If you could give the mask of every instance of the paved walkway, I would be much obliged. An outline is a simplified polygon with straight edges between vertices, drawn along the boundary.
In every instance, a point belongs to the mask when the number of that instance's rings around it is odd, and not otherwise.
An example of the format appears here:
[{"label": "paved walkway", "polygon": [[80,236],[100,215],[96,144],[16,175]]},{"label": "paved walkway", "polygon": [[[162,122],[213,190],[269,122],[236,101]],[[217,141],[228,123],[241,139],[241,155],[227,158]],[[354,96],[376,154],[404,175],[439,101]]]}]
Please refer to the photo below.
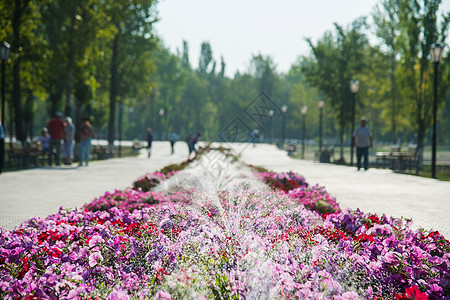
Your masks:
[{"label": "paved walkway", "polygon": [[349,208],[354,209],[358,208],[363,211],[397,217],[404,217],[413,220],[413,228],[421,227],[428,230],[432,229],[441,232],[446,238],[450,240],[450,182],[404,174],[398,174],[386,169],[370,169],[366,171],[357,171],[355,167],[344,166],[292,159],[274,146],[266,145],[258,145],[254,148],[248,146],[242,153],[242,160],[251,164],[265,167],[270,170],[279,172],[292,170],[304,176],[307,182],[311,185],[318,184],[325,187],[330,194],[336,197],[338,203],[342,209]]},{"label": "paved walkway", "polygon": [[[363,211],[397,217],[413,218],[415,225],[428,229],[439,230],[448,240],[450,236],[450,183],[431,179],[393,173],[389,170],[373,169],[357,172],[356,168],[292,159],[272,145],[259,144],[255,147],[249,146],[235,150],[243,152],[241,158],[244,162],[265,167],[274,171],[287,171],[292,170],[304,176],[311,185],[318,184],[326,187],[327,191],[336,198],[341,208],[359,208]],[[116,159],[92,162],[89,167],[65,167],[43,168],[3,173],[0,177],[0,227],[10,230],[32,216],[44,217],[57,212],[59,207],[70,208],[79,207],[108,191],[129,187],[134,180],[148,172],[156,171],[169,164],[182,162],[187,156],[187,145],[183,142],[176,143],[175,155],[170,155],[169,142],[154,142],[152,155],[149,160],[143,152],[139,157]]]},{"label": "paved walkway", "polygon": [[58,211],[60,207],[67,208],[78,208],[97,197],[102,196],[105,192],[130,187],[137,178],[147,173],[159,170],[165,166],[174,163],[179,163],[186,159],[188,154],[186,142],[175,143],[175,155],[170,155],[170,142],[154,142],[151,158],[149,160],[144,149],[138,157],[133,157],[117,159],[112,159],[90,162],[88,167],[79,167],[74,163],[73,167],[67,166],[38,168],[13,172],[8,172],[0,174],[0,227],[10,230],[16,226],[34,216],[45,217]]}]

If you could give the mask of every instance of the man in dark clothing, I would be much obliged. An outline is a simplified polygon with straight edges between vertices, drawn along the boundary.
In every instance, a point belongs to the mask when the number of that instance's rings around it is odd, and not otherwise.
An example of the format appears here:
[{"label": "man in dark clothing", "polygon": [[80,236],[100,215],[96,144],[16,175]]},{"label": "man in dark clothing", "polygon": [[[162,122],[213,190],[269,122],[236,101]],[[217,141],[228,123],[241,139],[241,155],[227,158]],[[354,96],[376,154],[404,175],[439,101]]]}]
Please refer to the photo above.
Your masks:
[{"label": "man in dark clothing", "polygon": [[50,144],[48,160],[50,167],[52,164],[52,156],[55,155],[55,162],[58,167],[60,164],[61,142],[63,140],[64,132],[65,125],[63,119],[62,121],[63,113],[60,111],[58,111],[55,116],[55,117],[50,120],[47,125],[48,130],[50,137]]},{"label": "man in dark clothing", "polygon": [[196,152],[195,153],[194,159],[197,155],[197,151],[195,147],[195,146],[199,139],[201,135],[201,133],[200,131],[195,135],[188,141],[189,151],[189,158],[192,152]]}]

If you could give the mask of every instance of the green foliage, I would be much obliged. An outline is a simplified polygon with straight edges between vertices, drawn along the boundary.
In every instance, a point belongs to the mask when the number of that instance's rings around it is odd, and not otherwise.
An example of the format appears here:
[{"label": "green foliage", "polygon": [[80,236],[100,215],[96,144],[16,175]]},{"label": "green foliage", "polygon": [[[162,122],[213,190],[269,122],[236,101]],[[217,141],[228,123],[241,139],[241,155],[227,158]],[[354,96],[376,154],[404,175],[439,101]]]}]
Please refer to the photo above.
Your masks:
[{"label": "green foliage", "polygon": [[[373,14],[373,23],[361,17],[346,26],[337,25],[315,42],[307,38],[313,54],[299,58],[286,74],[280,74],[272,57],[260,53],[249,58],[249,69],[230,78],[225,76],[226,62],[223,57],[216,58],[211,43],[202,42],[198,64],[194,68],[189,60],[189,44],[184,40],[179,51],[172,53],[154,33],[153,24],[157,21],[156,0],[109,1],[89,0],[29,0],[20,2],[17,8],[12,1],[0,2],[0,40],[7,40],[12,46],[10,58],[6,63],[6,78],[7,122],[16,120],[15,133],[24,137],[22,125],[26,125],[26,135],[29,139],[46,124],[50,115],[59,109],[71,114],[76,123],[82,116],[90,116],[100,138],[108,137],[111,142],[118,137],[117,129],[121,129],[123,139],[144,139],[146,128],[152,128],[156,139],[167,138],[170,132],[176,132],[182,141],[190,134],[201,131],[203,140],[219,140],[219,134],[236,117],[244,118],[251,130],[259,125],[245,118],[245,109],[261,91],[265,91],[277,104],[289,106],[286,116],[286,137],[300,139],[302,130],[301,106],[308,106],[306,121],[306,138],[318,141],[319,121],[318,99],[322,96],[325,101],[323,128],[325,144],[335,144],[338,137],[341,145],[348,143],[352,126],[352,95],[349,89],[349,80],[354,79],[361,81],[356,102],[356,120],[361,115],[368,116],[375,139],[389,141],[400,137],[408,141],[416,139],[420,145],[428,139],[432,122],[433,86],[434,74],[429,52],[431,45],[438,40],[445,45],[450,17],[449,11],[442,16],[437,15],[442,0],[413,1],[409,0],[381,0]],[[450,82],[449,58],[447,54],[438,68],[440,72],[438,98],[439,142],[450,142],[450,133],[442,128],[448,128],[449,95],[447,90]],[[277,115],[261,129],[263,136],[274,140],[282,135],[282,119]],[[376,33],[377,43],[368,42],[368,31]],[[19,20],[13,21],[14,9],[21,14]],[[121,125],[115,115],[123,114]]]}]

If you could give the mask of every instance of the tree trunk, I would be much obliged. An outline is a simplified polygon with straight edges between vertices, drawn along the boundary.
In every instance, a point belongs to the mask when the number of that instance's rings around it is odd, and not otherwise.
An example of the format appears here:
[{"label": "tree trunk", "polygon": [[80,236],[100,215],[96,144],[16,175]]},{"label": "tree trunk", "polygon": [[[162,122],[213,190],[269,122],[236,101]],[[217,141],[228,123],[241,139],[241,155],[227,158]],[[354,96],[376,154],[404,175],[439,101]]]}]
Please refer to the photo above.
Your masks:
[{"label": "tree trunk", "polygon": [[33,108],[32,110],[33,102],[33,98],[34,98],[32,90],[27,90],[27,96],[25,106],[24,115],[23,113],[25,124],[25,140],[28,136],[29,137],[31,141],[34,135],[33,128]]},{"label": "tree trunk", "polygon": [[118,132],[119,136],[118,137],[119,141],[118,154],[119,158],[121,157],[122,151],[121,153],[122,147],[121,148],[122,138],[122,128],[123,110],[123,101],[119,101],[119,107],[118,124]]},{"label": "tree trunk", "polygon": [[397,139],[396,132],[396,79],[395,75],[396,71],[395,58],[395,54],[393,54],[391,58],[391,84],[392,104],[392,120],[391,118],[392,126],[392,144],[396,144]]},{"label": "tree trunk", "polygon": [[20,66],[20,57],[14,62],[13,71],[13,88],[12,97],[14,109],[15,128],[16,134],[16,138],[23,143],[25,141],[25,137],[23,129],[23,125],[22,108],[21,101]]},{"label": "tree trunk", "polygon": [[[81,117],[82,103],[78,97],[76,97],[75,100],[75,117],[73,120],[74,124],[76,129],[78,129],[81,124]],[[75,133],[75,139],[76,143],[79,143],[80,141],[80,135],[79,130],[76,130]]]},{"label": "tree trunk", "polygon": [[115,131],[115,109],[117,100],[118,90],[117,82],[118,76],[117,71],[117,60],[118,50],[119,34],[116,35],[113,41],[112,50],[111,70],[110,89],[110,104],[109,108],[110,110],[109,114],[108,133],[108,143],[111,149],[114,147]]},{"label": "tree trunk", "polygon": [[67,77],[66,88],[65,103],[65,107],[64,111],[66,116],[70,116],[71,112],[71,98],[73,86],[73,71],[74,67],[75,53],[73,44],[73,40],[75,23],[75,17],[76,13],[77,1],[75,0],[72,3],[71,25],[69,30],[70,34],[69,33],[68,48],[68,56]]},{"label": "tree trunk", "polygon": [[341,124],[340,133],[340,156],[339,163],[344,164],[345,164],[344,151],[344,132],[345,132],[343,124]]},{"label": "tree trunk", "polygon": [[16,137],[19,140],[23,143],[25,141],[25,137],[23,127],[22,107],[21,102],[21,93],[20,70],[20,65],[21,57],[18,49],[21,47],[21,39],[20,32],[21,18],[30,1],[14,0],[14,10],[12,24],[13,34],[12,53],[16,53],[19,54],[15,60],[13,66],[13,82],[12,99],[14,110]]}]

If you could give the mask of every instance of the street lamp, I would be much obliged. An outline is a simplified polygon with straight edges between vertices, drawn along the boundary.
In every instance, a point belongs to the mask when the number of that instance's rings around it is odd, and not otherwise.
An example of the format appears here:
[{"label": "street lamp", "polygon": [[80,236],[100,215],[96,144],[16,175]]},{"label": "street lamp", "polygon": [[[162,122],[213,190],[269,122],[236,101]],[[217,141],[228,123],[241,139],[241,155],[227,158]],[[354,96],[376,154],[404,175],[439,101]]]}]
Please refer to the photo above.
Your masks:
[{"label": "street lamp", "polygon": [[352,136],[351,141],[351,158],[350,165],[353,165],[354,142],[353,139],[353,133],[355,129],[355,117],[356,97],[356,93],[358,92],[359,88],[359,81],[357,80],[351,80],[350,83],[350,88],[352,95],[353,93],[352,106],[352,114],[351,133]]},{"label": "street lamp", "polygon": [[283,114],[282,125],[282,147],[284,147],[285,138],[286,130],[286,119],[287,105],[283,105],[281,108]]},{"label": "street lamp", "polygon": [[164,108],[162,108],[159,110],[160,120],[161,128],[160,126],[161,132],[161,138],[159,139],[163,140],[163,121],[162,123],[163,116],[165,112]]},{"label": "street lamp", "polygon": [[305,150],[306,134],[306,115],[308,107],[304,105],[303,106],[301,110],[301,114],[303,115],[303,128],[302,145],[302,159],[304,159]]},{"label": "street lamp", "polygon": [[10,50],[10,45],[6,42],[5,41],[0,44],[0,58],[2,61],[2,105],[1,118],[2,124],[6,124],[4,123],[5,113],[5,86],[5,61],[8,59]]},{"label": "street lamp", "polygon": [[319,99],[318,106],[320,111],[319,120],[319,156],[322,150],[322,143],[323,119],[323,110],[325,103],[323,99]]},{"label": "street lamp", "polygon": [[433,123],[432,146],[432,166],[431,170],[432,174],[432,178],[436,178],[436,163],[437,141],[436,129],[437,125],[437,100],[438,94],[437,90],[438,80],[438,66],[442,58],[443,54],[443,46],[435,42],[431,48],[432,59],[434,63],[434,94],[433,117]]},{"label": "street lamp", "polygon": [[272,132],[273,134],[273,122],[272,124],[273,120],[274,110],[270,109],[268,113],[268,115],[270,119],[270,136],[269,143],[270,143],[273,137]]},{"label": "street lamp", "polygon": [[[8,59],[10,50],[10,46],[8,43],[4,41],[4,42],[0,43],[0,58],[2,61],[2,80],[1,85],[2,101],[1,120],[1,124],[3,127],[4,130],[5,123],[5,61]],[[0,139],[0,173],[2,172],[4,160],[4,152],[5,154],[4,147],[4,142],[5,132],[7,131],[3,130],[3,138]]]}]

